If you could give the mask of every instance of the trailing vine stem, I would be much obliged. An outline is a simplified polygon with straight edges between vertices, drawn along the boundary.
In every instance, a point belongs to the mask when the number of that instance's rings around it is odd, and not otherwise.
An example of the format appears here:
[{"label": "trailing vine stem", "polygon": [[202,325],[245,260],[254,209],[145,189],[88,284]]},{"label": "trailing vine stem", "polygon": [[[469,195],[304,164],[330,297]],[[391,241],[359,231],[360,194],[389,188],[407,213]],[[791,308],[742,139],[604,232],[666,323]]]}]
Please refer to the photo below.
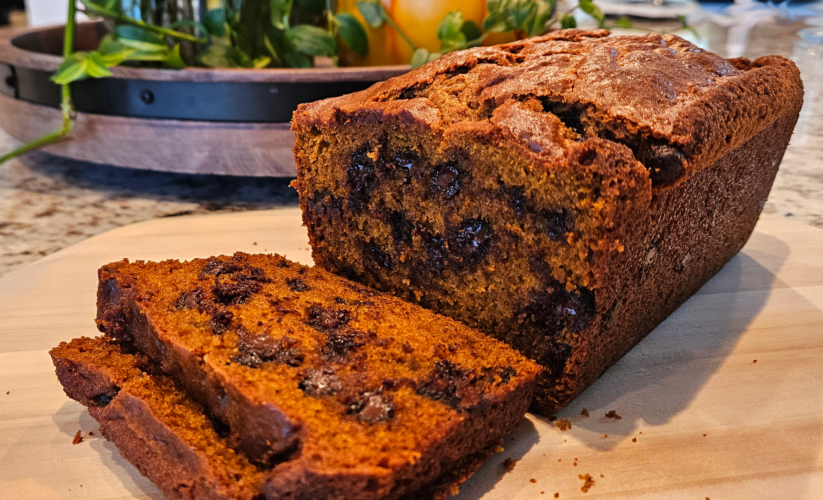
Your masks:
[{"label": "trailing vine stem", "polygon": [[[57,142],[63,139],[69,135],[73,129],[75,121],[75,113],[72,98],[70,84],[63,84],[61,87],[61,101],[62,123],[61,127],[57,130],[32,141],[26,143],[7,154],[0,157],[0,164],[4,163],[8,160],[26,153],[32,150],[47,146]],[[63,57],[67,58],[71,56],[74,50],[76,27],[76,5],[74,1],[70,0],[68,3],[68,20],[64,34]]]}]

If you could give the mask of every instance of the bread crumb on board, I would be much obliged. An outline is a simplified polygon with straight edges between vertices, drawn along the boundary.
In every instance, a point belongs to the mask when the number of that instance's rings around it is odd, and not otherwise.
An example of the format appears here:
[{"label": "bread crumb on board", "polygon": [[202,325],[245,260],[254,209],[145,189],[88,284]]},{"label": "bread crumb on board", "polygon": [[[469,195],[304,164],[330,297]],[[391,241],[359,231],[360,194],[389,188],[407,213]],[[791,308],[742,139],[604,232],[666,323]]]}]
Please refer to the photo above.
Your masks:
[{"label": "bread crumb on board", "polygon": [[595,485],[595,481],[590,474],[586,473],[588,474],[582,475],[583,474],[578,475],[579,479],[583,480],[584,482],[583,486],[581,487],[581,491],[585,493],[592,487]]},{"label": "bread crumb on board", "polygon": [[529,481],[532,483],[536,483],[538,481],[534,478],[531,478]]},{"label": "bread crumb on board", "polygon": [[620,415],[619,416],[615,410],[610,410],[604,415],[608,418],[611,418],[617,420],[623,419],[622,418]]},{"label": "bread crumb on board", "polygon": [[517,460],[512,458],[506,458],[502,463],[502,467],[504,468],[505,472],[511,472],[514,468],[516,464]]},{"label": "bread crumb on board", "polygon": [[637,438],[635,437],[633,437],[632,440],[633,443],[636,443],[637,442]]},{"label": "bread crumb on board", "polygon": [[554,425],[561,431],[564,431],[572,429],[572,425],[569,419],[561,419],[556,421]]},{"label": "bread crumb on board", "polygon": [[581,411],[581,416],[583,416],[585,418],[589,418],[590,416],[590,414],[586,408],[583,408]]},{"label": "bread crumb on board", "polygon": [[72,444],[75,445],[80,443],[83,441],[82,432],[81,430],[78,430],[75,435],[72,441]]}]

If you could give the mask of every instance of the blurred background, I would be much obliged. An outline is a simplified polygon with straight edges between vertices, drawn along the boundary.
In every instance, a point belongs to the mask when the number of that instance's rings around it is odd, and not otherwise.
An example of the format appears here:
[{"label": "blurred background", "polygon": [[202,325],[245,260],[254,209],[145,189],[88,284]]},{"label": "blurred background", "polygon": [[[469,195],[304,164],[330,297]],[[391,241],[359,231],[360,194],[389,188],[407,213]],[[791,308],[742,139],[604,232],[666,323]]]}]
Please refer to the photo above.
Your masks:
[{"label": "blurred background", "polygon": [[[296,192],[288,186],[290,178],[227,176],[169,173],[126,168],[72,160],[36,151],[0,165],[0,276],[19,266],[104,231],[150,218],[297,205]],[[636,1],[594,0],[611,24],[627,15],[633,27],[613,29],[619,34],[637,34],[653,31],[674,33],[722,56],[754,58],[771,53],[790,58],[800,67],[806,90],[805,103],[791,144],[786,154],[765,211],[823,228],[823,29],[823,3],[811,1],[762,2],[755,0],[738,0],[734,2],[698,2],[691,0],[648,0]],[[66,0],[0,0],[0,31],[65,23]],[[396,14],[425,20],[430,10],[477,9],[464,0],[433,2],[429,0],[382,0]],[[20,143],[0,129],[0,155],[18,147]],[[579,9],[570,13],[578,27],[596,27],[595,21]],[[192,6],[203,13],[211,7],[202,0]],[[485,2],[480,0],[478,6],[481,18]],[[428,33],[436,30],[436,18]],[[557,10],[568,8],[561,2]]]}]

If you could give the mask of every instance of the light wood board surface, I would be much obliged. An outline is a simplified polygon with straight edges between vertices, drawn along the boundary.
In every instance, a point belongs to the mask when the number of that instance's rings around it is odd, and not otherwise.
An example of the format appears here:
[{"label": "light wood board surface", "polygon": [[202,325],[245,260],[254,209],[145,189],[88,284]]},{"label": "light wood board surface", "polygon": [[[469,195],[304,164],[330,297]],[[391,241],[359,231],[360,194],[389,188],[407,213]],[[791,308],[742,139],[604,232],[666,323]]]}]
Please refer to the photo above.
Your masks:
[{"label": "light wood board surface", "polygon": [[[579,398],[557,416],[571,419],[572,429],[563,432],[544,419],[528,416],[498,454],[461,488],[460,500],[478,499],[549,498],[624,499],[823,499],[823,231],[764,215],[746,247],[722,271]],[[297,208],[272,211],[162,219],[125,227],[90,239],[14,272],[0,280],[0,499],[66,499],[163,498],[154,486],[119,456],[115,448],[99,436],[98,427],[81,405],[66,398],[56,378],[47,351],[61,341],[83,335],[94,336],[96,268],[116,259],[184,259],[236,252],[277,252],[304,263],[312,262]],[[583,474],[591,474],[596,484],[586,493],[581,492]],[[514,470],[504,474],[501,464],[505,458],[518,459]],[[78,429],[83,430],[84,442],[72,446],[72,439]],[[616,410],[622,420],[604,418],[608,410]],[[591,413],[588,419],[579,415],[584,407]]]}]

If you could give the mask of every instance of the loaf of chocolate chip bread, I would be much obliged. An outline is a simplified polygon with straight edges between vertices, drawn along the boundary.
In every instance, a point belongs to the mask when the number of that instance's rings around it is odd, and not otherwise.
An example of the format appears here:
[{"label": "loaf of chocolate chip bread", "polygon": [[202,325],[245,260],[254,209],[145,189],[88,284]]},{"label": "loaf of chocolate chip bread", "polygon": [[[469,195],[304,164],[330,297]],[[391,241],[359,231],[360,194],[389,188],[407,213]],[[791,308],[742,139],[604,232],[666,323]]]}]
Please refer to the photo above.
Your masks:
[{"label": "loaf of chocolate chip bread", "polygon": [[804,92],[795,64],[780,57],[725,60],[673,35],[612,36],[606,31],[564,30],[520,42],[453,53],[409,73],[351,95],[300,106],[294,115],[296,184],[316,263],[321,267],[417,303],[502,339],[546,368],[538,383],[533,410],[551,414],[568,403],[690,296],[742,248],[757,221],[798,116]]},{"label": "loaf of chocolate chip bread", "polygon": [[[263,471],[262,490],[266,498],[318,499],[367,499],[398,498],[421,490],[450,493],[480,465],[526,412],[540,368],[508,346],[461,324],[384,293],[374,291],[322,270],[302,266],[275,255],[250,255],[239,253],[229,257],[153,263],[123,261],[105,266],[99,271],[98,328],[108,336],[138,353],[135,364],[149,359],[153,368],[143,370],[175,383],[177,393],[192,409],[196,403],[224,432],[226,443],[248,462]],[[94,390],[76,389],[70,380],[89,380],[95,377],[71,377],[58,360],[71,360],[63,346],[53,353],[68,395],[92,407],[109,408],[130,384],[94,384]],[[206,487],[223,484],[210,477],[194,478]],[[106,363],[82,363],[90,372],[106,369]],[[154,481],[153,468],[137,466]],[[190,438],[179,434],[171,447]],[[124,428],[120,438],[132,446]]]}]

